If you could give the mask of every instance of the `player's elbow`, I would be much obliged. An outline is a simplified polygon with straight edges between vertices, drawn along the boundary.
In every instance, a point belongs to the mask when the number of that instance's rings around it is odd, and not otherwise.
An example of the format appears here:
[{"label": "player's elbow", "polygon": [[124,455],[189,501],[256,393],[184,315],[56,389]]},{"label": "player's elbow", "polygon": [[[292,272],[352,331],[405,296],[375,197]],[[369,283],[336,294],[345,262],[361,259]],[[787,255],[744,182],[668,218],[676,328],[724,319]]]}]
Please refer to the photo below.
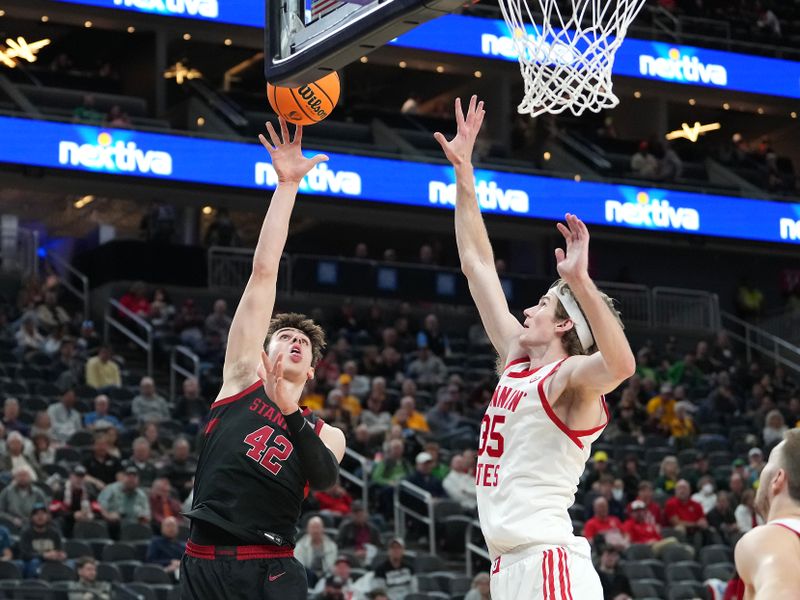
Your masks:
[{"label": "player's elbow", "polygon": [[636,368],[635,360],[631,355],[630,359],[626,358],[621,361],[619,365],[616,366],[613,373],[615,377],[620,380],[626,380],[634,375]]},{"label": "player's elbow", "polygon": [[262,281],[277,279],[278,270],[276,265],[266,264],[260,262],[254,262],[252,269],[251,276],[252,279]]}]

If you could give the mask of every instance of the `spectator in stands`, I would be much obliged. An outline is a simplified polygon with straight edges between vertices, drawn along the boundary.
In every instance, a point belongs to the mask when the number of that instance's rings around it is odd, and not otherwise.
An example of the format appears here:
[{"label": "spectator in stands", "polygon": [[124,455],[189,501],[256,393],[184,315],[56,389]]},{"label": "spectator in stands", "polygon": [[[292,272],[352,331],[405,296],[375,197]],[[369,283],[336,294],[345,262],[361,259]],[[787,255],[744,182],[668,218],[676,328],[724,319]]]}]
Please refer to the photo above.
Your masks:
[{"label": "spectator in stands", "polygon": [[151,458],[151,451],[150,444],[146,438],[142,437],[138,437],[133,441],[132,448],[132,453],[129,464],[137,469],[141,485],[147,487],[151,485],[157,476],[157,470]]},{"label": "spectator in stands", "polygon": [[712,541],[709,532],[709,526],[701,505],[691,498],[691,488],[689,482],[683,478],[676,482],[674,496],[666,501],[664,508],[664,516],[666,521],[670,526],[685,532],[688,540],[693,543],[696,549]]},{"label": "spectator in stands", "polygon": [[223,299],[219,299],[214,302],[212,312],[205,318],[205,328],[207,332],[212,332],[218,334],[225,345],[232,320],[227,313],[227,302]]},{"label": "spectator in stands", "polygon": [[86,362],[85,369],[85,374],[86,384],[100,391],[110,388],[119,388],[122,384],[121,375],[119,367],[113,359],[112,349],[109,345],[103,344],[98,349],[97,355],[92,357]]},{"label": "spectator in stands", "polygon": [[343,373],[351,377],[350,390],[352,394],[360,398],[365,397],[370,391],[370,379],[367,377],[358,373],[358,363],[354,360],[347,360],[343,366]]},{"label": "spectator in stands", "polygon": [[430,266],[435,266],[436,262],[433,247],[429,244],[422,244],[420,247],[418,256],[420,264]]},{"label": "spectator in stands", "polygon": [[356,396],[351,393],[350,385],[352,378],[346,374],[341,374],[338,379],[337,384],[337,389],[340,391],[342,395],[340,403],[341,408],[348,412],[352,419],[357,419],[360,417],[362,410],[361,402]]},{"label": "spectator in stands", "polygon": [[686,399],[680,402],[676,402],[674,415],[670,423],[670,440],[672,445],[678,449],[690,447],[697,431],[691,413],[696,410],[694,405]]},{"label": "spectator in stands", "polygon": [[631,158],[630,165],[631,170],[636,177],[647,179],[653,179],[657,176],[659,165],[658,161],[654,155],[650,152],[649,143],[646,141],[641,141],[637,151]]},{"label": "spectator in stands", "polygon": [[583,536],[592,544],[594,544],[596,536],[601,533],[614,532],[621,533],[622,529],[622,522],[616,517],[609,514],[609,507],[607,499],[602,496],[595,498],[593,504],[594,516],[588,520],[584,525]]},{"label": "spectator in stands", "polygon": [[124,471],[121,480],[107,485],[99,495],[98,500],[103,518],[110,524],[112,533],[122,524],[131,523],[149,524],[151,516],[149,502],[146,494],[139,486],[138,472],[134,466],[128,466]]},{"label": "spectator in stands", "polygon": [[240,238],[235,225],[230,216],[228,209],[224,207],[220,207],[215,212],[214,218],[206,231],[204,242],[206,246],[217,246],[230,247],[240,245]]},{"label": "spectator in stands", "polygon": [[752,487],[758,481],[762,470],[766,465],[763,454],[760,448],[754,447],[748,451],[748,466],[747,470],[748,476],[748,482]]},{"label": "spectator in stands", "polygon": [[105,115],[96,108],[96,104],[95,97],[90,94],[86,94],[83,98],[82,105],[74,109],[72,116],[73,116],[73,121],[91,124],[101,126],[103,123]]},{"label": "spectator in stands", "polygon": [[333,569],[318,581],[312,592],[315,598],[321,600],[343,600],[354,597],[355,593],[351,570],[352,566],[350,560],[347,556],[338,556],[334,564]]},{"label": "spectator in stands", "polygon": [[66,443],[72,435],[82,429],[82,422],[80,413],[75,409],[76,397],[75,393],[73,389],[67,389],[61,394],[60,402],[51,405],[46,409],[52,424],[51,431],[51,435],[54,440],[61,443]]},{"label": "spectator in stands", "polygon": [[439,399],[434,407],[427,412],[426,419],[431,431],[441,439],[443,436],[450,437],[456,434],[464,429],[464,425],[454,411],[454,403],[452,399],[448,394]]},{"label": "spectator in stands", "polygon": [[338,554],[338,549],[336,543],[328,537],[324,530],[324,524],[320,517],[314,516],[309,519],[306,526],[306,534],[298,540],[294,550],[296,559],[305,567],[309,575],[309,586],[313,588],[317,580],[332,569]]},{"label": "spectator in stands", "polygon": [[160,526],[160,535],[153,538],[149,543],[146,554],[145,562],[155,564],[163,567],[166,573],[176,575],[180,567],[180,562],[185,550],[185,543],[177,539],[179,528],[178,520],[174,516],[165,517]]},{"label": "spectator in stands", "polygon": [[679,478],[680,467],[677,458],[670,454],[662,459],[659,471],[659,476],[656,481],[656,487],[671,495],[674,491]]},{"label": "spectator in stands", "polygon": [[650,399],[647,404],[646,409],[649,416],[651,427],[655,428],[664,432],[669,432],[671,423],[674,419],[674,413],[675,399],[673,393],[673,386],[669,383],[665,383],[661,385],[660,394]]},{"label": "spectator in stands", "polygon": [[603,450],[596,450],[591,461],[585,470],[581,487],[586,491],[590,490],[599,479],[604,475],[610,473],[608,453]]},{"label": "spectator in stands", "polygon": [[68,596],[69,600],[111,600],[112,596],[112,585],[110,582],[97,580],[97,562],[94,558],[88,557],[83,557],[76,562],[78,582],[71,582],[69,587],[70,591]]},{"label": "spectator in stands", "polygon": [[132,284],[128,291],[119,300],[120,304],[134,314],[145,319],[149,318],[150,310],[150,302],[147,296],[147,289],[145,283],[140,281]]},{"label": "spectator in stands", "polygon": [[736,304],[740,318],[751,321],[757,319],[763,310],[764,296],[763,292],[751,283],[747,277],[743,277],[738,287],[736,297]]},{"label": "spectator in stands", "polygon": [[619,550],[611,544],[606,544],[603,548],[597,570],[603,590],[604,598],[608,600],[631,600],[632,594],[630,583],[626,575],[622,571],[619,564]]},{"label": "spectator in stands", "polygon": [[775,39],[781,37],[781,25],[779,20],[773,11],[767,6],[763,4],[760,4],[758,10],[758,18],[756,22],[756,27],[759,34],[768,39]]},{"label": "spectator in stands", "polygon": [[50,439],[52,432],[51,420],[49,414],[45,411],[38,411],[35,415],[33,424],[30,433],[31,437],[41,433],[46,434]]},{"label": "spectator in stands", "polygon": [[340,526],[337,541],[339,549],[353,550],[358,558],[363,560],[367,554],[367,544],[376,547],[381,547],[381,540],[380,531],[369,521],[367,512],[363,503],[359,501],[353,501],[351,508],[351,517],[343,521]]},{"label": "spectator in stands", "polygon": [[30,432],[29,426],[19,420],[20,408],[18,399],[11,397],[7,397],[4,402],[3,407],[3,417],[2,422],[7,432],[18,432],[25,436],[27,436]]},{"label": "spectator in stands", "polygon": [[415,472],[408,476],[407,480],[414,485],[428,492],[435,498],[441,498],[446,496],[441,480],[432,474],[435,465],[433,456],[428,452],[420,452],[415,459],[416,467]]},{"label": "spectator in stands", "polygon": [[631,504],[631,517],[626,520],[622,525],[622,532],[631,544],[648,544],[660,541],[662,538],[659,525],[653,522],[649,515],[646,504],[640,500],[634,500]]},{"label": "spectator in stands", "polygon": [[49,290],[44,293],[43,303],[38,306],[36,311],[37,323],[45,332],[51,332],[61,325],[69,325],[71,318],[69,314],[63,307],[58,304],[58,298],[57,293],[53,290]]},{"label": "spectator in stands", "polygon": [[491,600],[490,587],[490,574],[482,572],[475,575],[472,580],[470,589],[464,597],[464,600]]},{"label": "spectator in stands", "polygon": [[156,460],[166,454],[167,450],[166,446],[161,439],[161,435],[158,424],[152,421],[144,424],[141,429],[141,436],[146,439],[150,446],[151,457]]},{"label": "spectator in stands", "polygon": [[325,398],[318,390],[318,383],[316,377],[307,381],[300,400],[299,405],[307,408],[313,411],[321,411],[324,405]]},{"label": "spectator in stands", "polygon": [[150,302],[150,306],[149,319],[152,325],[158,329],[165,330],[171,326],[175,315],[176,310],[167,293],[163,288],[156,288],[152,294],[152,298]]},{"label": "spectator in stands", "polygon": [[161,470],[161,476],[166,477],[181,499],[185,499],[191,490],[193,477],[197,466],[197,462],[195,458],[191,456],[191,448],[189,442],[184,438],[177,438],[173,444],[171,459]]},{"label": "spectator in stands", "polygon": [[0,455],[0,471],[5,472],[11,472],[15,467],[22,466],[27,466],[32,474],[33,481],[36,481],[45,479],[45,473],[41,470],[39,465],[33,457],[24,451],[24,444],[25,440],[19,431],[11,431],[6,438],[6,452]]},{"label": "spectator in stands", "polygon": [[459,503],[465,511],[474,512],[477,508],[476,489],[474,476],[469,474],[469,467],[464,456],[457,454],[451,458],[450,466],[450,470],[442,483],[443,488],[447,496]]},{"label": "spectator in stands", "polygon": [[32,314],[28,314],[21,320],[21,325],[15,336],[18,351],[23,358],[32,353],[39,352],[43,347],[45,340],[43,336],[38,329],[36,319]]},{"label": "spectator in stands", "polygon": [[783,415],[779,410],[775,409],[769,412],[766,416],[765,423],[762,434],[764,445],[767,448],[780,442],[788,428],[785,423]]},{"label": "spectator in stands", "polygon": [[87,429],[92,430],[100,430],[112,427],[118,430],[123,429],[122,424],[117,417],[109,413],[110,403],[108,396],[101,394],[95,398],[94,403],[95,411],[88,413],[84,416],[84,423]]},{"label": "spectator in stands", "polygon": [[54,517],[60,521],[62,530],[66,537],[71,537],[75,522],[91,521],[95,516],[92,504],[96,499],[86,480],[87,470],[81,465],[77,465],[72,469],[59,497],[51,506]]},{"label": "spectator in stands", "polygon": [[57,356],[55,356],[50,370],[59,389],[64,389],[70,387],[75,387],[80,384],[85,380],[85,366],[83,362],[77,355],[77,350],[74,338],[64,338],[61,342]]},{"label": "spectator in stands", "polygon": [[110,127],[119,127],[123,128],[131,126],[131,121],[129,115],[125,112],[122,109],[119,105],[114,105],[110,108],[106,117],[106,121]]},{"label": "spectator in stands", "polygon": [[639,485],[642,479],[639,470],[638,460],[634,454],[628,454],[623,461],[623,469],[621,475],[626,503],[634,500],[638,492]]},{"label": "spectator in stands", "polygon": [[[31,455],[36,462],[42,467],[46,465],[51,465],[56,463],[56,449],[52,446],[50,436],[47,432],[36,431],[32,433],[32,438],[33,448]],[[48,416],[43,411],[38,414]]]},{"label": "spectator in stands", "polygon": [[318,491],[314,493],[314,498],[318,501],[320,512],[332,513],[336,515],[341,516],[349,514],[353,500],[349,493],[343,487],[339,481],[334,486],[324,491]]},{"label": "spectator in stands", "polygon": [[724,491],[717,492],[717,500],[713,509],[707,515],[707,519],[710,527],[714,529],[726,543],[731,544],[734,535],[739,531],[734,511],[730,501],[728,493]]},{"label": "spectator in stands", "polygon": [[690,483],[693,489],[700,489],[700,479],[704,477],[711,476],[713,480],[713,474],[708,457],[704,452],[699,452],[696,456],[695,461],[693,465],[685,469],[686,474],[686,478]]},{"label": "spectator in stands", "polygon": [[84,460],[84,465],[89,478],[89,482],[101,489],[107,485],[115,482],[117,474],[122,468],[119,460],[109,452],[109,442],[106,434],[96,434],[93,444],[92,454]]},{"label": "spectator in stands", "polygon": [[166,519],[180,517],[181,509],[181,504],[174,496],[169,480],[162,477],[152,481],[149,494],[149,502],[151,518],[155,527],[160,527]]},{"label": "spectator in stands", "polygon": [[733,472],[730,476],[728,485],[728,489],[730,496],[731,503],[734,507],[739,505],[743,494],[746,488],[745,479],[741,473]]},{"label": "spectator in stands", "polygon": [[355,428],[352,439],[348,440],[348,448],[360,455],[369,458],[373,457],[379,448],[379,444],[376,439],[371,437],[366,425],[360,425]]},{"label": "spectator in stands", "polygon": [[[360,422],[368,428],[370,435],[379,436],[383,436],[392,424],[392,417],[385,409],[384,403],[381,397],[371,395],[367,401],[367,406],[361,415]],[[341,377],[351,377],[345,374]]]},{"label": "spectator in stands", "polygon": [[24,573],[26,577],[31,578],[36,577],[39,568],[43,561],[63,562],[66,558],[66,553],[62,550],[63,544],[62,536],[51,523],[51,517],[45,502],[37,502],[28,510],[29,520],[29,526],[24,529],[20,535],[19,545],[20,557],[24,565]]},{"label": "spectator in stands", "polygon": [[447,369],[442,359],[432,353],[429,347],[423,345],[419,347],[416,359],[411,362],[407,370],[407,375],[419,385],[431,387],[442,385],[445,381],[447,376]]},{"label": "spectator in stands", "polygon": [[741,502],[736,508],[734,514],[738,528],[741,533],[745,533],[757,526],[764,524],[764,520],[755,508],[755,491],[752,489],[746,489],[742,495]]},{"label": "spectator in stands", "polygon": [[154,380],[150,377],[145,376],[140,380],[140,393],[132,400],[131,410],[132,416],[137,417],[140,422],[160,422],[170,419],[169,407],[165,399],[157,393]]},{"label": "spectator in stands", "polygon": [[416,402],[414,396],[404,396],[400,402],[400,407],[392,419],[392,424],[400,425],[403,429],[412,432],[425,434],[430,432],[430,427],[424,414],[416,410]]},{"label": "spectator in stands", "polygon": [[702,506],[704,514],[707,515],[716,506],[717,500],[714,479],[712,476],[706,475],[699,479],[695,489],[699,490],[691,496],[692,500],[696,501]]},{"label": "spectator in stands", "polygon": [[411,468],[404,456],[405,447],[402,440],[392,439],[388,446],[388,453],[386,457],[375,464],[371,473],[371,479],[378,492],[378,498],[381,514],[388,518],[393,514],[393,494],[394,487],[411,473]]},{"label": "spectator in stands", "polygon": [[450,347],[449,339],[441,330],[438,318],[435,314],[428,314],[424,321],[423,328],[419,333],[417,337],[417,345],[420,347],[428,347],[436,356],[443,357],[449,356],[451,352]]},{"label": "spectator in stands", "polygon": [[188,377],[183,381],[182,388],[182,395],[177,399],[173,416],[174,419],[184,423],[185,431],[189,434],[196,434],[200,428],[201,424],[205,422],[209,409],[209,402],[200,395],[200,386],[198,380],[194,377]]},{"label": "spectator in stands", "polygon": [[81,356],[84,356],[98,347],[100,343],[100,339],[94,326],[94,322],[90,320],[82,321],[79,336],[76,341],[76,345]]},{"label": "spectator in stands", "polygon": [[393,538],[389,543],[387,560],[376,567],[374,571],[373,589],[380,588],[385,589],[390,600],[401,600],[408,594],[417,591],[417,580],[414,565],[411,559],[405,555],[405,542],[400,538]]},{"label": "spectator in stands", "polygon": [[42,349],[45,354],[53,356],[59,351],[61,344],[64,339],[68,339],[67,336],[68,331],[66,324],[59,324],[52,328],[46,338]]}]

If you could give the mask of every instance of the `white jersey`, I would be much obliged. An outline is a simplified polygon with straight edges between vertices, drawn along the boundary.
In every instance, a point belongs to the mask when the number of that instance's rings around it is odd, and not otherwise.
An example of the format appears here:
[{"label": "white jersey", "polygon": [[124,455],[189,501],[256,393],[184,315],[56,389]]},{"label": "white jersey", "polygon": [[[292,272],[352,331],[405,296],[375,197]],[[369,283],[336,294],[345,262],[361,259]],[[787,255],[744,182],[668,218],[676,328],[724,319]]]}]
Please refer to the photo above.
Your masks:
[{"label": "white jersey", "polygon": [[800,537],[800,519],[796,518],[780,518],[768,522],[767,525],[777,525],[785,528],[790,530],[794,532]]},{"label": "white jersey", "polygon": [[586,547],[585,540],[575,538],[568,510],[573,503],[578,484],[590,454],[591,445],[600,435],[608,422],[608,410],[603,397],[598,400],[598,427],[583,431],[571,430],[556,415],[545,394],[545,382],[560,367],[564,359],[532,370],[526,357],[511,362],[506,366],[481,423],[476,478],[478,507],[481,527],[492,559],[524,546],[539,544]]}]

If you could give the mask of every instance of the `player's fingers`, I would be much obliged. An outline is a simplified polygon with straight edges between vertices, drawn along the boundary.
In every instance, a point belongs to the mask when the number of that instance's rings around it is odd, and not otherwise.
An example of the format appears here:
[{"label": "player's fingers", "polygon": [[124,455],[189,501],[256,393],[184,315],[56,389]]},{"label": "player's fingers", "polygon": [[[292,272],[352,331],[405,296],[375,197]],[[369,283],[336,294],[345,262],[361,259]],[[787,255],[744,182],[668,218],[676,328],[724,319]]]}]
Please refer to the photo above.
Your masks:
[{"label": "player's fingers", "polygon": [[570,230],[563,224],[559,222],[556,225],[557,228],[561,233],[567,242],[572,241],[572,234]]},{"label": "player's fingers", "polygon": [[288,129],[287,122],[281,115],[279,118],[279,122],[281,133],[283,143],[289,144],[291,139]]},{"label": "player's fingers", "polygon": [[259,134],[258,138],[261,143],[265,148],[267,151],[271,153],[275,151],[275,149],[266,139],[263,134]]},{"label": "player's fingers", "polygon": [[442,133],[436,131],[433,135],[434,139],[439,143],[443,150],[446,150],[446,147],[448,143],[445,137]]},{"label": "player's fingers", "polygon": [[272,364],[270,359],[266,351],[262,350],[261,353],[261,357],[262,365],[267,374],[272,371]]},{"label": "player's fingers", "polygon": [[311,158],[310,160],[312,163],[312,168],[319,164],[319,163],[328,161],[329,159],[330,158],[326,155],[322,154],[318,154]]},{"label": "player's fingers", "polygon": [[589,233],[588,228],[584,222],[580,219],[576,217],[577,222],[578,226],[580,229],[582,238],[588,239],[589,237]]},{"label": "player's fingers", "polygon": [[271,140],[273,145],[276,147],[280,146],[281,144],[280,140],[271,122],[267,122],[266,125],[267,131]]},{"label": "player's fingers", "polygon": [[292,143],[298,145],[301,143],[302,137],[303,129],[302,125],[298,124],[295,129],[295,134]]},{"label": "player's fingers", "polygon": [[477,95],[472,95],[470,99],[470,101],[467,114],[469,116],[474,115],[476,109],[477,101]]},{"label": "player's fingers", "polygon": [[561,248],[556,248],[555,251],[555,256],[557,263],[557,264],[562,262],[566,257],[563,249]]},{"label": "player's fingers", "polygon": [[276,361],[275,366],[275,372],[276,380],[282,379],[283,375],[283,353],[281,353]]},{"label": "player's fingers", "polygon": [[455,115],[458,129],[462,128],[465,122],[464,114],[463,113],[461,101],[460,97],[457,97],[455,101]]}]

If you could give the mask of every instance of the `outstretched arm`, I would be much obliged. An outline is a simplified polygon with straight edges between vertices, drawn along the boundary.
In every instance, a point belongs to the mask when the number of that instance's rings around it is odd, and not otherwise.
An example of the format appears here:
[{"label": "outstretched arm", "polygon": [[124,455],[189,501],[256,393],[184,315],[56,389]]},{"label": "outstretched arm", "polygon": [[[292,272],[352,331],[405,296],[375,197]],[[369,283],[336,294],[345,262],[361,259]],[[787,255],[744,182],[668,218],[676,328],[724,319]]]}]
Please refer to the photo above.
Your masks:
[{"label": "outstretched arm", "polygon": [[259,139],[270,155],[279,183],[273,195],[260,232],[254,255],[251,274],[233,318],[228,338],[223,374],[223,396],[240,390],[232,388],[253,383],[274,307],[279,265],[288,234],[289,223],[301,179],[318,163],[328,160],[327,156],[317,155],[310,159],[303,157],[301,149],[302,127],[298,126],[292,141],[284,118],[280,118],[281,138],[270,123],[265,124],[271,143],[261,134]]},{"label": "outstretched arm", "polygon": [[635,359],[621,325],[599,293],[588,273],[588,257],[589,233],[585,224],[574,215],[567,213],[566,218],[567,225],[558,222],[557,227],[566,240],[566,252],[559,247],[555,251],[558,273],[567,283],[586,317],[599,352],[570,362],[575,366],[567,368],[569,376],[569,388],[586,390],[593,399],[595,393],[604,394],[613,390],[623,381],[632,375],[635,369]]},{"label": "outstretched arm", "polygon": [[495,267],[493,251],[476,197],[472,161],[473,148],[485,114],[482,102],[478,102],[476,96],[472,96],[466,117],[463,113],[460,98],[455,100],[455,112],[457,124],[457,136],[449,142],[440,132],[434,134],[455,170],[457,191],[455,214],[455,226],[457,246],[462,270],[467,278],[470,291],[490,340],[501,358],[502,362],[506,361],[512,340],[521,333],[522,326],[511,313]]}]

